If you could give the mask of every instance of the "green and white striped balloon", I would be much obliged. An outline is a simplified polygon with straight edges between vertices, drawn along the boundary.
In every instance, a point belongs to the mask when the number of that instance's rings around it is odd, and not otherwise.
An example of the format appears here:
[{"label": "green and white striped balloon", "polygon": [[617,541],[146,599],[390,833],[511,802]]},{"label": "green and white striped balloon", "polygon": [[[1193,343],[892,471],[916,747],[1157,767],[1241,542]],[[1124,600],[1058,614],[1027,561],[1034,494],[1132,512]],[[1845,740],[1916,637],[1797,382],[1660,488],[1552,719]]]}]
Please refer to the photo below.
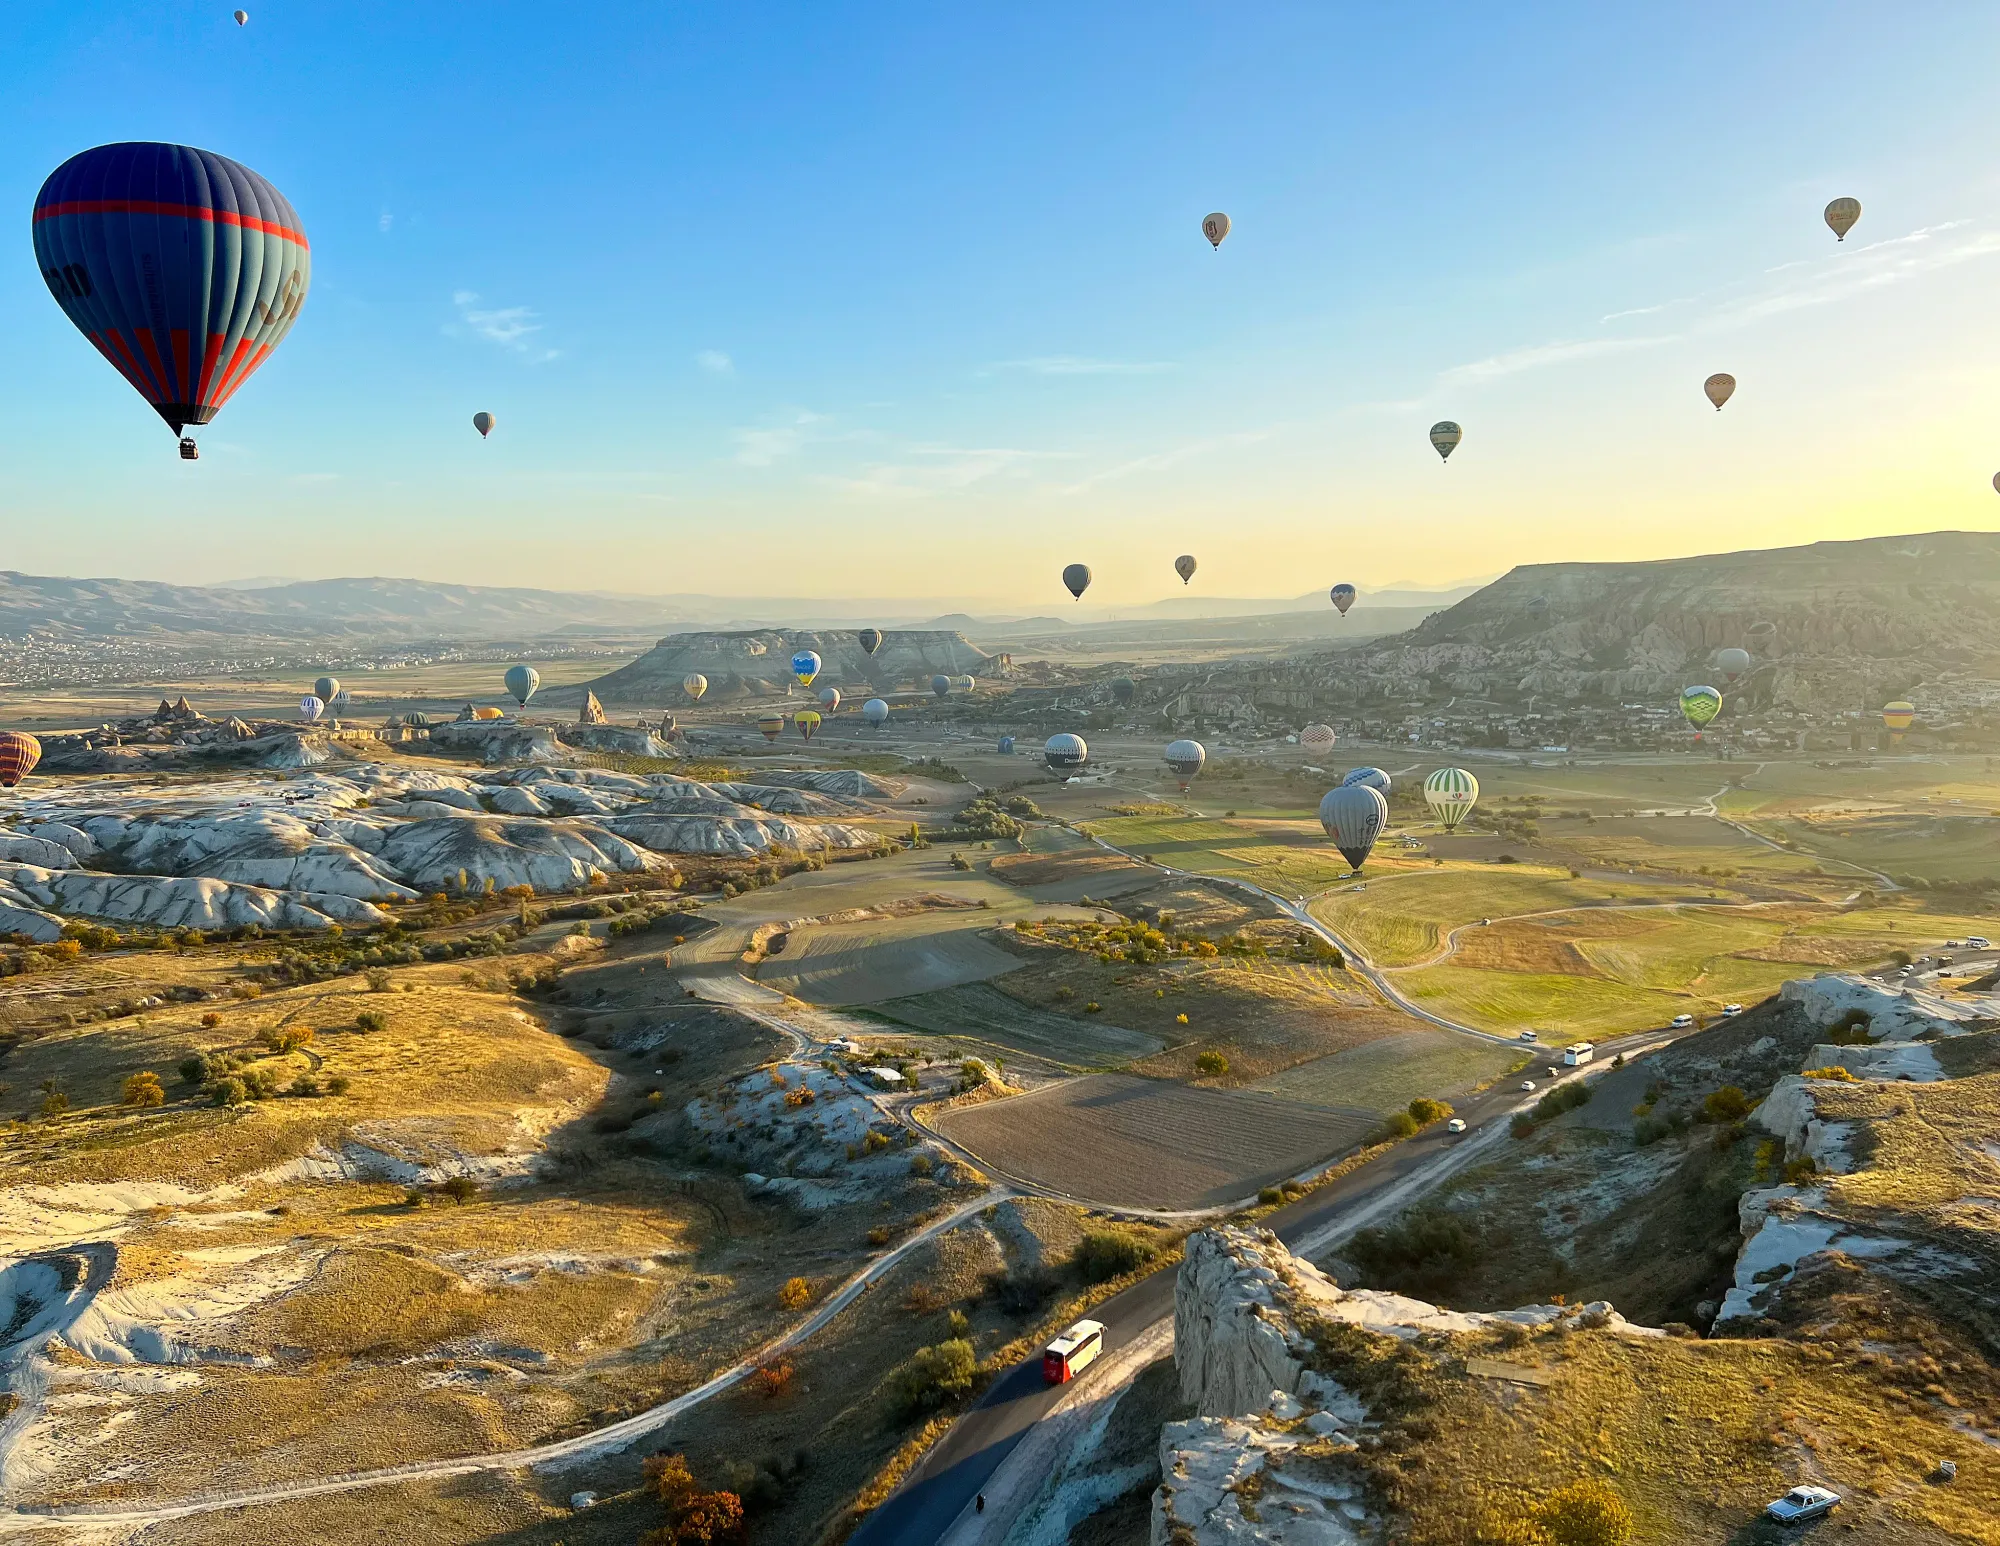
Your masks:
[{"label": "green and white striped balloon", "polygon": [[1472,809],[1478,799],[1479,787],[1476,777],[1466,769],[1448,767],[1436,770],[1425,779],[1424,794],[1429,806],[1442,822],[1448,832],[1453,831]]}]

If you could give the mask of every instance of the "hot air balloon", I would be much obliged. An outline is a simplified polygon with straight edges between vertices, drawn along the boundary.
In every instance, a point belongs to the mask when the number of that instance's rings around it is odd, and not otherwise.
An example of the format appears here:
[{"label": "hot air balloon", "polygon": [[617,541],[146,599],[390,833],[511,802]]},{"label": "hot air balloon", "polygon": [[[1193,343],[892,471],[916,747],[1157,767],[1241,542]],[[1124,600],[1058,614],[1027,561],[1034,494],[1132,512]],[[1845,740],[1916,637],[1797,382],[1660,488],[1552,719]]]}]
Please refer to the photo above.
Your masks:
[{"label": "hot air balloon", "polygon": [[1778,634],[1778,629],[1775,623],[1765,620],[1760,620],[1752,623],[1746,631],[1746,636],[1759,651],[1769,652],[1775,645]]},{"label": "hot air balloon", "polygon": [[1064,568],[1062,572],[1062,581],[1073,597],[1079,599],[1091,582],[1091,572],[1085,564],[1073,563]]},{"label": "hot air balloon", "polygon": [[341,689],[339,681],[329,676],[323,676],[315,680],[311,692],[322,701],[322,705],[331,702]]},{"label": "hot air balloon", "polygon": [[818,697],[824,711],[830,715],[837,712],[841,699],[841,694],[837,688],[829,686],[820,690]]},{"label": "hot air balloon", "polygon": [[1184,554],[1175,559],[1174,568],[1185,584],[1189,583],[1197,567],[1197,561],[1193,556]]},{"label": "hot air balloon", "polygon": [[1719,413],[1734,392],[1736,385],[1735,377],[1726,373],[1718,373],[1708,377],[1704,384],[1704,393]]},{"label": "hot air balloon", "polygon": [[857,634],[857,641],[866,655],[873,656],[880,648],[884,637],[881,631],[872,627],[859,630]]},{"label": "hot air balloon", "polygon": [[494,417],[490,412],[480,411],[471,416],[473,425],[483,439],[488,437],[496,422]]},{"label": "hot air balloon", "polygon": [[490,705],[481,705],[474,709],[473,720],[481,722],[489,722],[505,717],[503,711],[497,707]]},{"label": "hot air balloon", "polygon": [[930,683],[930,687],[935,697],[942,699],[948,696],[951,689],[951,679],[947,676],[940,674],[932,677]]},{"label": "hot air balloon", "polygon": [[345,714],[351,706],[352,700],[350,692],[344,687],[335,692],[327,704],[328,709],[335,714]]},{"label": "hot air balloon", "polygon": [[1857,222],[1861,214],[1861,206],[1858,200],[1850,197],[1840,197],[1829,202],[1824,211],[1824,220],[1839,241],[1843,241],[1846,234]]},{"label": "hot air balloon", "polygon": [[1449,457],[1462,438],[1462,430],[1459,424],[1452,421],[1439,421],[1430,428],[1429,439],[1444,461],[1448,461]]},{"label": "hot air balloon", "polygon": [[265,178],[220,155],[180,145],[136,142],[100,146],[72,157],[50,175],[37,196],[32,218],[37,267],[70,320],[181,437],[181,456],[193,461],[199,453],[184,429],[206,424],[268,357],[295,322],[310,284],[310,250],[296,211]]},{"label": "hot air balloon", "polygon": [[1352,584],[1340,583],[1331,588],[1330,600],[1340,614],[1344,617],[1357,598],[1356,588]]},{"label": "hot air balloon", "polygon": [[233,18],[239,27],[247,24],[248,16],[247,12],[239,9],[233,12]]},{"label": "hot air balloon", "polygon": [[1205,748],[1198,742],[1191,739],[1179,739],[1169,743],[1164,752],[1166,764],[1178,780],[1180,789],[1185,792],[1194,778],[1201,772],[1206,760]]},{"label": "hot air balloon", "polygon": [[1014,755],[1016,751],[1016,738],[1012,735],[1007,735],[1000,738],[997,747],[998,754],[1006,756]]},{"label": "hot air balloon", "polygon": [[1044,752],[1047,765],[1056,771],[1069,771],[1082,766],[1087,762],[1089,754],[1087,745],[1080,736],[1067,732],[1063,732],[1050,737],[1045,744]]},{"label": "hot air balloon", "polygon": [[1889,731],[1892,744],[1900,744],[1915,715],[1914,705],[1907,701],[1899,700],[1885,704],[1881,712],[1884,726]]},{"label": "hot air balloon", "polygon": [[885,700],[877,697],[865,701],[862,710],[862,718],[872,726],[879,727],[886,722],[890,715],[890,709]]},{"label": "hot air balloon", "polygon": [[42,755],[41,745],[34,735],[23,732],[0,732],[0,786],[11,790],[36,767]]},{"label": "hot air balloon", "polygon": [[821,658],[816,652],[809,650],[800,650],[791,657],[790,669],[801,686],[809,686],[820,671],[822,666]]},{"label": "hot air balloon", "polygon": [[1202,222],[1202,232],[1215,249],[1219,249],[1222,242],[1230,233],[1231,223],[1227,213],[1215,212],[1206,216]]},{"label": "hot air balloon", "polygon": [[529,666],[517,664],[506,671],[503,679],[506,690],[515,697],[518,704],[523,708],[538,688],[540,680],[538,671]]},{"label": "hot air balloon", "polygon": [[1752,659],[1748,651],[1738,647],[1728,647],[1716,651],[1713,662],[1724,674],[1726,681],[1733,683],[1751,667]]},{"label": "hot air balloon", "polygon": [[412,728],[428,728],[431,723],[430,717],[427,713],[420,711],[411,711],[404,716],[405,723]]},{"label": "hot air balloon", "polygon": [[1380,768],[1364,766],[1349,770],[1342,778],[1342,786],[1360,785],[1374,789],[1386,798],[1392,787],[1390,775]]},{"label": "hot air balloon", "polygon": [[299,700],[299,716],[304,722],[311,723],[318,721],[325,710],[324,700],[315,694],[307,694]]},{"label": "hot air balloon", "polygon": [[1695,739],[1701,739],[1701,730],[1718,715],[1724,702],[1719,691],[1711,686],[1696,685],[1684,688],[1680,698],[1680,705],[1685,718],[1695,729]]},{"label": "hot air balloon", "polygon": [[1426,801],[1448,832],[1452,832],[1471,810],[1477,801],[1479,789],[1476,777],[1466,770],[1458,768],[1439,768],[1426,778],[1423,788]]},{"label": "hot air balloon", "polygon": [[768,742],[775,742],[782,733],[785,721],[782,713],[770,712],[759,717],[756,722],[758,728]]},{"label": "hot air balloon", "polygon": [[699,673],[688,673],[683,680],[683,690],[692,700],[699,701],[708,689],[708,682],[705,676]]},{"label": "hot air balloon", "polygon": [[820,728],[823,717],[815,710],[800,710],[793,717],[794,724],[803,739],[810,741]]},{"label": "hot air balloon", "polygon": [[1992,481],[1996,492],[2000,492],[2000,472],[1996,472]]},{"label": "hot air balloon", "polygon": [[1303,728],[1299,735],[1299,743],[1302,750],[1317,753],[1332,749],[1336,742],[1335,732],[1330,726],[1317,723],[1310,723]]},{"label": "hot air balloon", "polygon": [[970,694],[976,690],[976,679],[969,675],[961,675],[952,677],[951,682],[952,691],[962,694]]},{"label": "hot air balloon", "polygon": [[1388,820],[1387,802],[1378,790],[1363,784],[1345,784],[1328,792],[1320,803],[1318,814],[1323,827],[1342,855],[1356,872],[1364,865]]},{"label": "hot air balloon", "polygon": [[1136,692],[1136,685],[1132,678],[1122,676],[1111,680],[1110,688],[1113,699],[1119,706],[1130,706],[1134,700]]}]

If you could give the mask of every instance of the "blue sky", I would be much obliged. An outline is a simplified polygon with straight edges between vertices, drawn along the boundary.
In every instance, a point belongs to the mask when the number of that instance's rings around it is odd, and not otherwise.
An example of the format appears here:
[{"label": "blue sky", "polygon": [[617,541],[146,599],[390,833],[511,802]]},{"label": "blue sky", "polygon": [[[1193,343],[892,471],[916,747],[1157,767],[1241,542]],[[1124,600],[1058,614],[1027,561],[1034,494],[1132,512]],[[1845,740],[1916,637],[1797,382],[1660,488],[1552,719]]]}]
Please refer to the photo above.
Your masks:
[{"label": "blue sky", "polygon": [[[0,174],[18,219],[0,278],[14,368],[2,384],[9,568],[186,580],[364,573],[627,591],[973,597],[1048,606],[1069,559],[1093,565],[1096,601],[1141,601],[1178,589],[1170,559],[1191,550],[1213,595],[1290,595],[1333,582],[1449,581],[1539,559],[1637,557],[1999,521],[2000,305],[2000,102],[1989,88],[2000,10],[1980,5],[1521,6],[383,4],[258,0],[241,30],[225,5],[79,2],[13,14],[0,69]],[[35,274],[25,215],[46,173],[85,146],[129,137],[187,141],[240,159],[288,193],[314,242],[314,287],[292,336],[204,435],[204,460],[184,467],[165,428],[69,325]],[[1836,246],[1819,213],[1836,193],[1863,200],[1862,225]],[[1445,416],[1467,433],[1447,468],[1424,437]],[[1742,382],[1720,417],[1699,393],[1714,369]],[[1219,254],[1197,230],[1210,208],[1236,223]],[[484,444],[468,422],[482,408],[500,421]]]}]

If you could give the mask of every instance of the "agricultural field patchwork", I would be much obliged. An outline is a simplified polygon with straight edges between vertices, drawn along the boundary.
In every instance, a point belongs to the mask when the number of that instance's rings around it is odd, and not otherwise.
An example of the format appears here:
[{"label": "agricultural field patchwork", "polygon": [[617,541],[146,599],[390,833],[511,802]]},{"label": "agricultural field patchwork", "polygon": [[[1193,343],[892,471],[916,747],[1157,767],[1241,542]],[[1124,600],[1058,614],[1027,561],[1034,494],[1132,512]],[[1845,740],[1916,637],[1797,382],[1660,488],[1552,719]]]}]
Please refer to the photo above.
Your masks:
[{"label": "agricultural field patchwork", "polygon": [[873,1006],[878,1016],[910,1029],[1008,1053],[1023,1053],[1060,1067],[1086,1069],[1118,1066],[1160,1051],[1167,1044],[1160,1036],[1124,1028],[1099,1015],[1085,1016],[1034,1010],[988,983],[972,984],[884,1001]]},{"label": "agricultural field patchwork", "polygon": [[1449,1101],[1525,1065],[1528,1056],[1505,1047],[1448,1032],[1426,1030],[1385,1037],[1299,1065],[1259,1081],[1250,1087],[1306,1104],[1366,1109],[1385,1115],[1404,1108],[1419,1096]]}]

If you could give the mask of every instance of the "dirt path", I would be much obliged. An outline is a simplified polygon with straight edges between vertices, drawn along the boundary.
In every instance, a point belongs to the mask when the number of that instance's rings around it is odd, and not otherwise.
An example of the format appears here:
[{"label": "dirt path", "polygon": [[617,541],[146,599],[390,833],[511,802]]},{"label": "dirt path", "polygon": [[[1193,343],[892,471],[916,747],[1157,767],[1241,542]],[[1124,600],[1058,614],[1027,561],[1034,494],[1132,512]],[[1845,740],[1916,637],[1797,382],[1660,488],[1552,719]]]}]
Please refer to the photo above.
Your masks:
[{"label": "dirt path", "polygon": [[1490,919],[1456,926],[1446,935],[1444,948],[1435,955],[1422,961],[1379,969],[1385,972],[1408,972],[1421,970],[1441,964],[1457,953],[1461,935],[1469,930],[1500,923],[1563,916],[1574,913],[1588,914],[1636,910],[1670,910],[1682,908],[1704,908],[1742,910],[1768,907],[1839,906],[1837,902],[1805,903],[1788,900],[1769,900],[1737,902],[1676,900],[1651,902],[1604,902],[1509,915],[1498,915]]},{"label": "dirt path", "polygon": [[149,1507],[90,1505],[0,1515],[0,1536],[79,1525],[135,1531],[176,1519],[426,1479],[440,1479],[492,1471],[561,1467],[617,1452],[741,1382],[772,1356],[798,1345],[827,1325],[910,1252],[1011,1194],[997,1187],[939,1219],[871,1261],[803,1321],[691,1391],[628,1418],[581,1435],[543,1445],[497,1453],[415,1463],[282,1486],[215,1495]]}]

